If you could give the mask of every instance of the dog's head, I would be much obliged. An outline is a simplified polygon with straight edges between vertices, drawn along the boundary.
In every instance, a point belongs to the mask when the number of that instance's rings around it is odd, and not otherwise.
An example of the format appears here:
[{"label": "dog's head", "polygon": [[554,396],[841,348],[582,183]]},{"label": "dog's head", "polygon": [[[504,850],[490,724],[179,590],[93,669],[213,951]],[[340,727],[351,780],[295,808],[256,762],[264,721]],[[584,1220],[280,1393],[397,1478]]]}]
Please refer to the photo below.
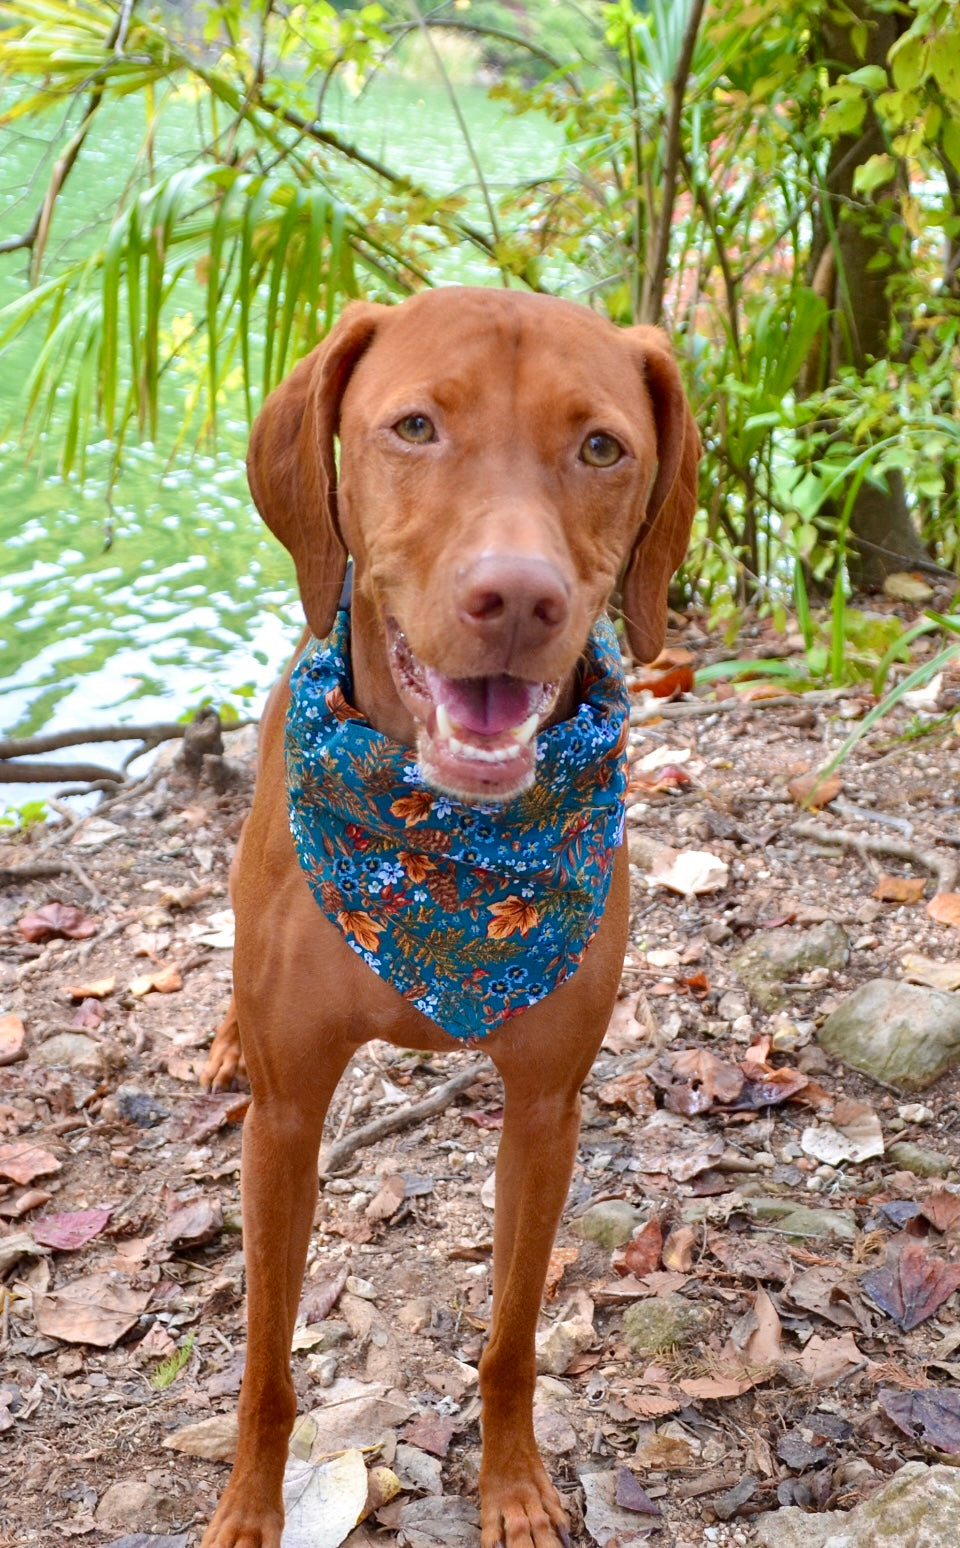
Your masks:
[{"label": "dog's head", "polygon": [[[699,439],[669,346],[657,329],[619,329],[581,305],[521,292],[452,288],[419,294],[395,308],[353,302],[328,337],[268,399],[253,430],[248,463],[251,488],[262,517],[293,555],[308,624],[322,638],[334,620],[348,553],[354,557],[357,618],[381,644],[393,691],[415,735],[425,778],[464,799],[494,801],[517,795],[534,777],[536,731],[556,711],[561,685],[570,681],[588,634],[619,579],[629,646],[640,660],[652,660],[663,646],[669,579],[684,557],[696,504]],[[334,438],[341,440],[338,477]]]}]

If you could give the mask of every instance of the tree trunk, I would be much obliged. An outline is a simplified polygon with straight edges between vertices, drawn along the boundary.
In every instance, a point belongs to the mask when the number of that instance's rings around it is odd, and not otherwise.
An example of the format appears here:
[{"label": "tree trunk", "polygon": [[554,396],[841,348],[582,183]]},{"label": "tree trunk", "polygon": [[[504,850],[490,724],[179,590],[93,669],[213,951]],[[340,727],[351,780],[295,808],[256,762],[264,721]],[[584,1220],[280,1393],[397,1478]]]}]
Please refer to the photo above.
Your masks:
[{"label": "tree trunk", "polygon": [[[889,233],[895,214],[893,183],[867,196],[853,191],[857,166],[888,148],[871,104],[859,132],[837,138],[832,148],[824,190],[833,220],[822,218],[813,259],[817,285],[832,311],[829,361],[823,362],[827,379],[834,378],[840,365],[852,365],[862,372],[871,362],[888,357],[892,310],[888,283],[899,258]],[[885,489],[863,480],[854,505],[850,523],[855,542],[850,545],[848,563],[853,583],[865,589],[878,588],[887,574],[917,565],[929,568],[932,563],[911,518],[900,473],[887,472]],[[898,18],[871,5],[868,0],[855,0],[845,12],[834,11],[825,18],[823,39],[833,75],[844,74],[866,63],[886,68],[887,52],[899,33]],[[855,49],[852,30],[859,22],[866,24],[867,46],[864,58]]]}]

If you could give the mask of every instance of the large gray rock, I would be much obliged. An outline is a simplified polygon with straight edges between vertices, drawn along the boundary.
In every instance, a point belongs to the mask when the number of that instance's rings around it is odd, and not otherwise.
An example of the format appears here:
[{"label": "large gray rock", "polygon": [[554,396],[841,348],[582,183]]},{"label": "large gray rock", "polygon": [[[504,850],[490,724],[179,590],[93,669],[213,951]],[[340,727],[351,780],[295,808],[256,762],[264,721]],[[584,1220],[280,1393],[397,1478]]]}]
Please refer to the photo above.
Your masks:
[{"label": "large gray rock", "polygon": [[612,1250],[625,1245],[631,1238],[635,1229],[643,1220],[643,1214],[624,1200],[605,1200],[590,1207],[572,1222],[572,1229],[583,1238],[597,1242],[600,1246]]},{"label": "large gray rock", "polygon": [[757,1004],[764,1010],[772,1011],[783,1007],[788,997],[784,985],[815,968],[839,969],[849,958],[849,943],[846,933],[837,923],[828,920],[807,929],[781,928],[758,933],[733,957],[733,963]]},{"label": "large gray rock", "polygon": [[881,1491],[849,1513],[830,1512],[814,1516],[792,1506],[757,1518],[755,1525],[762,1548],[955,1548],[960,1530],[960,1470],[914,1462],[903,1466]]},{"label": "large gray rock", "polygon": [[892,980],[878,979],[865,984],[846,999],[825,1021],[817,1036],[822,1047],[853,1068],[905,1093],[924,1089],[946,1071],[960,1063],[960,996]]},{"label": "large gray rock", "polygon": [[635,1302],[626,1309],[623,1321],[624,1338],[632,1350],[640,1356],[651,1355],[689,1343],[706,1334],[710,1327],[711,1317],[709,1308],[701,1303],[691,1301],[674,1292],[652,1299]]}]

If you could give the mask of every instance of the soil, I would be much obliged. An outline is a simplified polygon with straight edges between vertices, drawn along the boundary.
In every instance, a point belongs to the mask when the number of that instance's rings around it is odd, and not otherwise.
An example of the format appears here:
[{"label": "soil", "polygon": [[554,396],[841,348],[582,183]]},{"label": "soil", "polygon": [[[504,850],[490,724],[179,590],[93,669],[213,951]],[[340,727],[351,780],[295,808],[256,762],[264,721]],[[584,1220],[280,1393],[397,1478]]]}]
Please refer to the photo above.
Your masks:
[{"label": "soil", "polygon": [[[755,1516],[793,1502],[813,1510],[852,1508],[909,1459],[936,1459],[950,1447],[913,1439],[888,1418],[883,1393],[955,1392],[960,1323],[955,1292],[909,1330],[868,1291],[869,1275],[904,1234],[948,1267],[960,1262],[949,1199],[959,1200],[960,1073],[949,1073],[920,1095],[897,1094],[825,1057],[815,1029],[849,991],[871,978],[901,978],[907,952],[954,963],[960,956],[957,928],[926,913],[933,887],[920,852],[957,856],[960,744],[949,681],[936,705],[896,708],[866,735],[840,770],[842,787],[820,815],[800,809],[788,782],[826,760],[873,701],[864,689],[772,705],[760,699],[643,721],[632,732],[637,760],[659,747],[670,750],[665,770],[635,769],[629,832],[680,850],[708,851],[729,868],[720,890],[684,897],[633,869],[634,914],[621,1003],[584,1093],[583,1137],[541,1325],[587,1321],[594,1336],[540,1392],[573,1430],[549,1461],[581,1543],[593,1542],[582,1522],[582,1473],[632,1471],[660,1515],[630,1514],[655,1545],[753,1544]],[[68,856],[81,870],[7,884],[0,896],[0,1011],[24,1023],[26,1056],[0,1072],[0,1156],[29,1147],[20,1176],[0,1185],[0,1546],[174,1539],[194,1548],[227,1477],[227,1466],[164,1446],[185,1425],[235,1411],[245,1343],[239,1184],[242,1094],[203,1094],[197,1080],[231,985],[227,869],[249,796],[249,747],[232,751],[247,773],[227,795],[173,773],[98,817],[10,836],[0,847],[3,867]],[[430,1059],[373,1044],[354,1060],[327,1121],[330,1138],[427,1095],[459,1069],[477,1065],[477,1080],[438,1116],[359,1149],[347,1173],[322,1186],[305,1282],[305,1308],[343,1292],[326,1313],[342,1334],[332,1353],[294,1353],[300,1412],[321,1408],[332,1375],[398,1388],[416,1409],[453,1421],[452,1437],[435,1437],[445,1494],[476,1499],[479,1409],[471,1379],[489,1314],[492,1178],[501,1100],[492,1070],[475,1049]],[[846,931],[850,955],[842,968],[812,967],[787,984],[780,1010],[760,1010],[732,962],[742,945],[779,928],[807,929],[827,919]],[[828,1165],[802,1148],[808,1128],[850,1115],[844,1100],[879,1118],[884,1144],[908,1140],[942,1154],[942,1177],[920,1178],[885,1155]],[[628,1307],[673,1293],[707,1309],[694,1339],[650,1355],[635,1353],[623,1333]],[[751,1057],[801,1076],[790,1100],[736,1107],[715,1095],[704,1051],[735,1071]],[[579,1234],[578,1217],[601,1200],[626,1200],[648,1228],[634,1263]],[[675,1120],[712,1159],[680,1178],[649,1160],[650,1109],[662,1112],[673,1077]],[[772,1198],[853,1215],[852,1233],[787,1236],[755,1203]],[[808,822],[916,845],[917,863],[818,844],[792,830]],[[88,938],[27,942],[18,921],[56,899],[95,922]],[[89,1343],[89,1301],[108,1283],[133,1295],[127,1324],[101,1347]],[[356,1532],[352,1544],[399,1544],[409,1489]],[[93,1040],[80,1065],[42,1063],[42,1046],[66,1029]],[[927,878],[926,896],[905,904],[874,897],[882,873]],[[813,1268],[843,1292],[801,1304],[790,1289]],[[135,1502],[102,1508],[111,1484],[148,1485]],[[72,1248],[54,1216],[82,1214],[72,1229],[97,1233]],[[713,648],[692,624],[678,642],[705,660]],[[55,1293],[91,1274],[75,1304]],[[682,1080],[684,1050],[700,1060],[692,1084]],[[725,1390],[740,1350],[741,1391]],[[766,655],[771,643],[761,636],[738,647]],[[157,989],[136,981],[174,966]]]}]

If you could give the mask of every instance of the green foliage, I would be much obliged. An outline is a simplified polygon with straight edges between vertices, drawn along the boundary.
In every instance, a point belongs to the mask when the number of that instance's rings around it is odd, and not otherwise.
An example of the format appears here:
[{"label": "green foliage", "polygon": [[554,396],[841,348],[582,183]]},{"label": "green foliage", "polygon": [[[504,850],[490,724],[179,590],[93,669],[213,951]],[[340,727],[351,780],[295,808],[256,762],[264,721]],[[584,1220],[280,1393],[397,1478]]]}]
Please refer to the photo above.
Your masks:
[{"label": "green foliage", "polygon": [[21,805],[9,804],[0,809],[0,830],[25,831],[33,827],[43,825],[49,816],[49,811],[45,802],[40,799],[24,801]]},{"label": "green foliage", "polygon": [[156,1391],[163,1391],[170,1387],[189,1362],[195,1342],[195,1335],[191,1333],[185,1339],[182,1345],[178,1348],[166,1359],[159,1364],[150,1378],[150,1384]]}]

